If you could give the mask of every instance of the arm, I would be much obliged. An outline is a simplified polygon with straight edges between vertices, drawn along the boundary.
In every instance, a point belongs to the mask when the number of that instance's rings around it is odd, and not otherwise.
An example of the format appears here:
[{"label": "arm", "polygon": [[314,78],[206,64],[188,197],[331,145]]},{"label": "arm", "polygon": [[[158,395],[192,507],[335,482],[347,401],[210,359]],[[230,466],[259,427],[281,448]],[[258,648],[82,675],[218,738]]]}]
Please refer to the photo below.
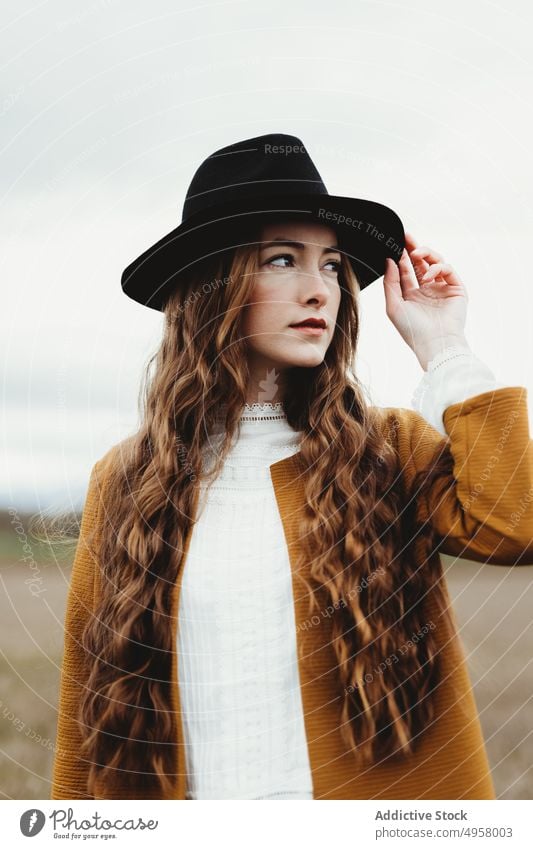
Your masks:
[{"label": "arm", "polygon": [[446,483],[441,496],[435,491],[419,505],[421,520],[429,522],[436,529],[440,542],[439,548],[443,553],[498,565],[533,564],[533,442],[530,438],[527,403],[527,389],[517,386],[488,391],[446,407],[443,417],[447,438],[442,436],[417,412],[405,409],[396,411],[399,417],[397,432],[399,456],[406,482],[409,487],[416,472],[427,464],[437,447],[450,452],[453,458],[453,475]]},{"label": "arm", "polygon": [[92,468],[81,522],[80,533],[72,569],[65,618],[64,650],[61,672],[57,732],[51,795],[53,799],[94,798],[85,791],[89,764],[78,755],[81,742],[80,729],[77,722],[77,712],[81,695],[88,673],[88,665],[80,645],[82,632],[94,608],[94,593],[97,570],[95,560],[88,547],[97,544],[100,526],[102,477],[100,460]]},{"label": "arm", "polygon": [[[519,386],[507,386],[479,392],[464,400],[448,396],[442,416],[446,435],[441,434],[417,412],[408,410],[398,411],[401,421],[395,422],[401,466],[410,496],[416,499],[416,509],[420,520],[431,522],[443,552],[497,565],[533,564],[533,443],[529,436],[527,389]],[[404,340],[413,349],[423,369],[449,346],[469,347],[464,334],[467,294],[463,281],[441,254],[427,246],[418,246],[412,235],[405,233],[405,250],[397,264],[389,258],[383,280],[387,314]],[[426,497],[411,493],[413,477],[419,469],[428,467],[438,452],[448,452],[443,459],[448,463],[444,479],[432,486]],[[453,362],[464,364],[464,357],[445,364],[451,368]]]}]

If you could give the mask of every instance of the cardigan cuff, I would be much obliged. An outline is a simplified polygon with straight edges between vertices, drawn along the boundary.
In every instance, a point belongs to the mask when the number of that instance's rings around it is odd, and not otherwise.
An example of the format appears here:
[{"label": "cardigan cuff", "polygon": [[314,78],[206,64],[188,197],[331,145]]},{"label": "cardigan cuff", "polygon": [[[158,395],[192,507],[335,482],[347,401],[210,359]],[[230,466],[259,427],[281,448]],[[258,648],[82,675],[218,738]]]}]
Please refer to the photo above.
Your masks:
[{"label": "cardigan cuff", "polygon": [[444,410],[452,404],[460,402],[481,393],[505,387],[506,385],[497,381],[491,369],[469,349],[459,346],[454,346],[446,349],[438,354],[428,363],[428,367],[415,389],[411,399],[413,407],[419,413],[441,434],[447,435],[443,420]]}]

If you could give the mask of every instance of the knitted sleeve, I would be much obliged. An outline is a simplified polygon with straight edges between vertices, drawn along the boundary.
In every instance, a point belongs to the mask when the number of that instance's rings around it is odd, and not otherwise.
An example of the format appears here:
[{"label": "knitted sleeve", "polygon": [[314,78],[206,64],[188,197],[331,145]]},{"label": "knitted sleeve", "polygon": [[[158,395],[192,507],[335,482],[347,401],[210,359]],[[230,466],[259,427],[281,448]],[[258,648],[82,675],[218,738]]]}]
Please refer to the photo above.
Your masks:
[{"label": "knitted sleeve", "polygon": [[440,542],[439,548],[443,553],[498,565],[533,565],[533,442],[530,438],[526,387],[511,386],[483,392],[448,406],[442,415],[447,436],[442,435],[416,411],[401,408],[397,410],[396,427],[398,451],[403,475],[409,489],[415,473],[428,465],[435,451],[450,452],[453,470],[448,479],[435,486],[427,498],[417,505],[421,519],[430,522],[437,532]]},{"label": "knitted sleeve", "polygon": [[84,628],[94,608],[94,594],[96,574],[96,559],[93,553],[97,547],[101,512],[101,459],[92,468],[81,521],[80,532],[72,568],[66,609],[64,635],[64,647],[61,671],[56,742],[54,757],[51,799],[95,798],[86,792],[86,785],[89,763],[79,755],[81,739],[77,716],[80,699],[88,673],[88,664],[80,645],[80,639]]}]

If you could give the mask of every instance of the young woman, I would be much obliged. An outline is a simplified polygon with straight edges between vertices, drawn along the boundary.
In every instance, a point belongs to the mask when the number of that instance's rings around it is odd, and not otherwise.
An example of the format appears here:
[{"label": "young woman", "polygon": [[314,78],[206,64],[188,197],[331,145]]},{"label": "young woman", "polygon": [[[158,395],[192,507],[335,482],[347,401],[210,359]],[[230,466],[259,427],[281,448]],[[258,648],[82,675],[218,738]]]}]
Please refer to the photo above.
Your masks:
[{"label": "young woman", "polygon": [[[95,464],[90,479],[68,599],[52,798],[284,799],[425,798],[495,798],[479,720],[438,551],[508,566],[533,562],[533,513],[529,500],[516,521],[512,514],[533,483],[533,464],[525,388],[502,386],[471,351],[464,334],[467,298],[463,282],[440,254],[405,235],[389,209],[388,230],[367,219],[385,237],[371,242],[372,227],[347,229],[368,202],[329,197],[299,139],[276,134],[243,141],[208,158],[200,175],[218,196],[197,209],[199,171],[190,187],[182,225],[137,261],[122,278],[126,295],[164,312],[164,335],[145,388],[144,417],[139,431],[113,447]],[[418,411],[369,405],[353,368],[359,336],[359,292],[382,273],[387,315],[425,369],[415,397]],[[300,158],[290,165],[269,149],[301,144]],[[246,182],[248,195],[230,194]],[[244,155],[237,165],[229,153]]]}]

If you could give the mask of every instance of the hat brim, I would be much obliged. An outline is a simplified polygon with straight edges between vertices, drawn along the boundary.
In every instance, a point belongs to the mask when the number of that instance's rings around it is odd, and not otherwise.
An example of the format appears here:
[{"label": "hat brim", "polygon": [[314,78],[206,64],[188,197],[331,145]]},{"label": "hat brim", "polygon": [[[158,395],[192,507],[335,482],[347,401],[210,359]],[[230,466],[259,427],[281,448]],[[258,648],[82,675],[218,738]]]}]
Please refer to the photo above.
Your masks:
[{"label": "hat brim", "polygon": [[249,242],[250,234],[263,224],[276,219],[294,218],[329,226],[336,232],[339,248],[348,258],[358,279],[361,290],[384,274],[386,256],[399,261],[405,245],[405,232],[399,216],[389,207],[373,201],[326,194],[291,194],[283,196],[252,198],[221,206],[211,206],[183,222],[151,246],[126,267],[121,276],[122,291],[129,297],[145,306],[162,311],[168,297],[179,281],[180,274],[201,260]]}]

